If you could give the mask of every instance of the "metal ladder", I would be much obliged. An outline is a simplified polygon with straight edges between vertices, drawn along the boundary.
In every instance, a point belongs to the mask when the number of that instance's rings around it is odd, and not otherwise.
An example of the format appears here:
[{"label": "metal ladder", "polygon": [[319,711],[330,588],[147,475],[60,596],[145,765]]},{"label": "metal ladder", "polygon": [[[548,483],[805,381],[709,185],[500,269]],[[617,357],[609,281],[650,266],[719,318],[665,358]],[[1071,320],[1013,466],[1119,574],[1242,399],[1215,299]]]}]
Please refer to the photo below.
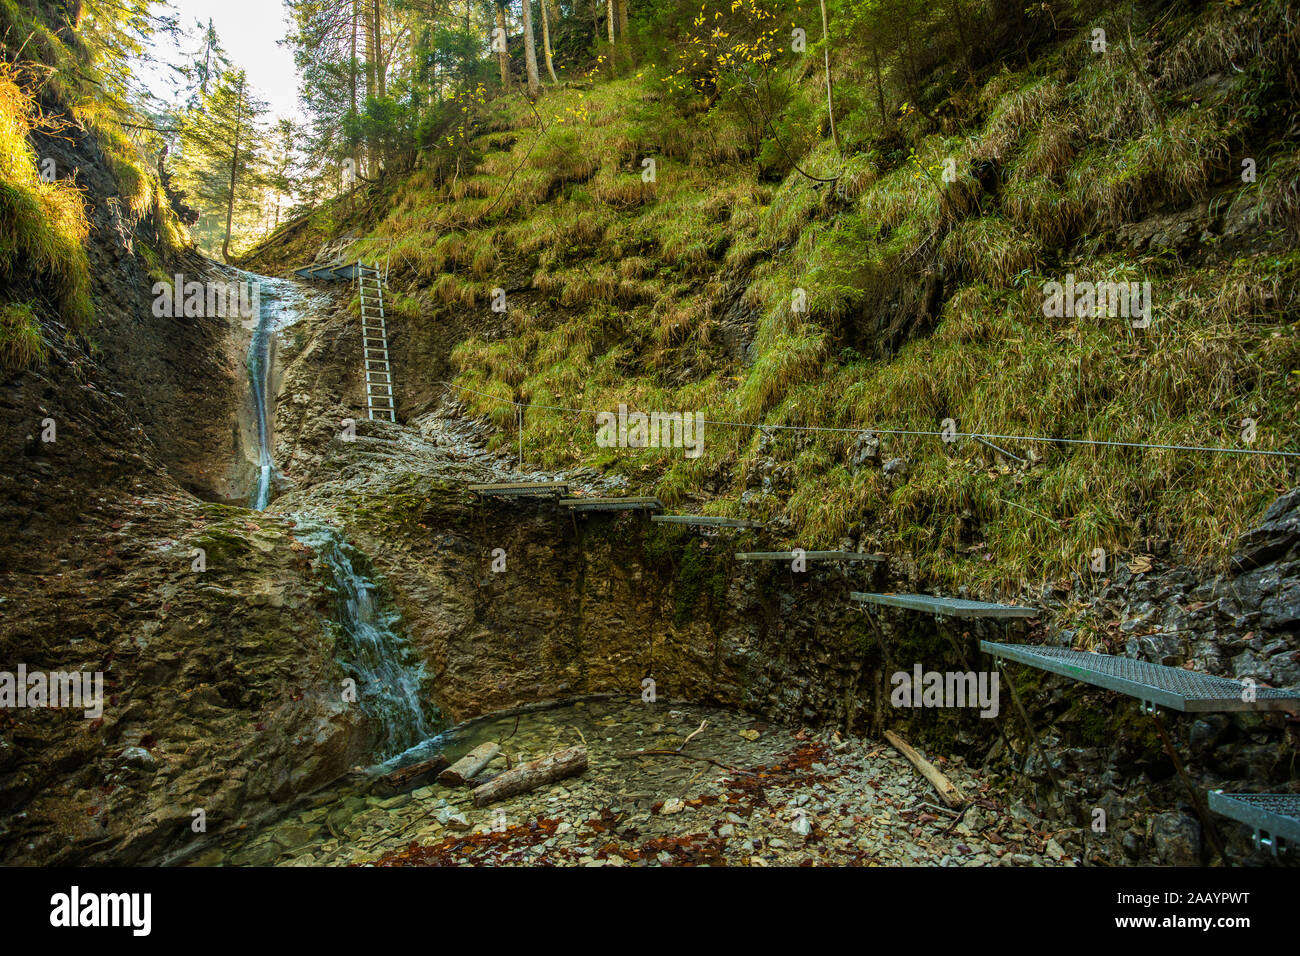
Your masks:
[{"label": "metal ladder", "polygon": [[360,260],[357,264],[358,289],[360,298],[368,417],[396,423],[394,396],[383,301],[384,275],[377,262],[368,266]]}]

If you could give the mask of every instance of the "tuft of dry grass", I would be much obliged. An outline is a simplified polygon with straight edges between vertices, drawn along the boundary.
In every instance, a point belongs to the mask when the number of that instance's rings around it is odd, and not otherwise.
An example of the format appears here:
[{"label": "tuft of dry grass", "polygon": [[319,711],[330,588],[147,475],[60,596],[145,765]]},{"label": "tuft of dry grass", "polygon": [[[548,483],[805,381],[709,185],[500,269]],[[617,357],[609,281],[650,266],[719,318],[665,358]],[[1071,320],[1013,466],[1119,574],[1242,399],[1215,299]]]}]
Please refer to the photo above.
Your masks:
[{"label": "tuft of dry grass", "polygon": [[51,295],[68,326],[81,330],[91,322],[92,312],[88,263],[84,246],[89,230],[81,191],[67,180],[44,181],[28,137],[37,117],[32,99],[20,86],[13,66],[0,62],[0,277],[10,286],[26,282]]},{"label": "tuft of dry grass", "polygon": [[1009,283],[1014,277],[1037,266],[1039,260],[1037,245],[1000,217],[988,216],[963,221],[948,233],[939,251],[939,258],[945,269],[953,275],[992,285]]},{"label": "tuft of dry grass", "polygon": [[0,369],[10,373],[43,364],[48,350],[42,335],[40,323],[30,303],[16,302],[0,305]]}]

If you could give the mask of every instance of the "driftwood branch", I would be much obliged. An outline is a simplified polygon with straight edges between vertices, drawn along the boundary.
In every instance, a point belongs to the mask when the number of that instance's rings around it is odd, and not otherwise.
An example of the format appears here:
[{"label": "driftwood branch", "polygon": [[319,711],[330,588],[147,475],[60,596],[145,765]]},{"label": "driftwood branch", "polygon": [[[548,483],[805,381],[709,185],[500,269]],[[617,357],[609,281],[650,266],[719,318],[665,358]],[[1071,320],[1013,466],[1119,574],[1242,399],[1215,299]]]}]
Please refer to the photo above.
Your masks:
[{"label": "driftwood branch", "polygon": [[966,799],[957,788],[932,764],[897,734],[887,729],[884,733],[886,740],[908,759],[919,772],[928,780],[938,793],[940,799],[950,807],[955,809],[965,805]]},{"label": "driftwood branch", "polygon": [[630,759],[643,756],[674,756],[708,763],[730,772],[750,776],[757,776],[754,773],[730,766],[712,758],[683,753],[685,746],[705,729],[708,723],[707,719],[702,721],[699,727],[685,738],[680,746],[676,750],[660,749],[647,749],[615,755],[617,759]]},{"label": "driftwood branch", "polygon": [[708,722],[705,718],[701,723],[699,727],[685,738],[682,743],[677,749],[679,752],[683,750],[688,743],[696,736],[699,735],[706,727]]}]

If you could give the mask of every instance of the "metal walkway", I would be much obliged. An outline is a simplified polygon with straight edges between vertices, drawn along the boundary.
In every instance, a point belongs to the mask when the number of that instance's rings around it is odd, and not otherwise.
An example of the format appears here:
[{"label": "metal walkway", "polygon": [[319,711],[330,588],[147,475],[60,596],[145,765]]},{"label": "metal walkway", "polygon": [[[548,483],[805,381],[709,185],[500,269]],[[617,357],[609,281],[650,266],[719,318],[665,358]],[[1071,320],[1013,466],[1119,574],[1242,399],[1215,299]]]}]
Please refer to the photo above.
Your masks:
[{"label": "metal walkway", "polygon": [[981,649],[998,659],[1011,660],[1131,696],[1147,703],[1185,712],[1300,710],[1300,689],[1281,689],[1258,687],[1239,681],[1114,655],[1100,654],[1055,647],[1015,645],[981,641]]},{"label": "metal walkway", "polygon": [[[803,551],[802,558],[807,561],[881,562],[887,560],[885,555],[863,552],[829,551]],[[743,552],[734,554],[737,561],[793,561],[797,556],[794,551],[779,551],[775,552]]]},{"label": "metal walkway", "polygon": [[329,281],[350,280],[357,277],[358,263],[339,266],[332,265],[314,266],[309,266],[293,270],[295,275],[301,278],[319,281]]},{"label": "metal walkway", "polygon": [[470,485],[468,490],[479,495],[491,495],[511,497],[543,496],[548,497],[561,497],[568,494],[568,484],[561,482],[537,482],[529,483],[476,484]]},{"label": "metal walkway", "polygon": [[1300,794],[1229,794],[1213,789],[1208,795],[1209,808],[1219,814],[1247,825],[1253,829],[1256,847],[1269,849],[1276,855],[1289,851],[1293,852],[1300,843]]},{"label": "metal walkway", "polygon": [[652,497],[618,497],[608,498],[593,497],[589,498],[562,498],[558,504],[576,511],[655,511],[662,510],[663,506],[659,499]]},{"label": "metal walkway", "polygon": [[957,618],[987,618],[1000,619],[1037,617],[1040,612],[1037,608],[989,603],[962,599],[919,594],[908,594],[851,592],[850,598],[855,601],[932,613],[937,616]]},{"label": "metal walkway", "polygon": [[369,265],[359,261],[356,272],[361,309],[364,363],[368,418],[396,422],[394,394],[383,300],[384,274],[376,264]]},{"label": "metal walkway", "polygon": [[681,514],[683,515],[660,515],[652,516],[651,521],[657,523],[664,523],[711,527],[742,528],[760,528],[764,526],[762,522],[713,516]]}]

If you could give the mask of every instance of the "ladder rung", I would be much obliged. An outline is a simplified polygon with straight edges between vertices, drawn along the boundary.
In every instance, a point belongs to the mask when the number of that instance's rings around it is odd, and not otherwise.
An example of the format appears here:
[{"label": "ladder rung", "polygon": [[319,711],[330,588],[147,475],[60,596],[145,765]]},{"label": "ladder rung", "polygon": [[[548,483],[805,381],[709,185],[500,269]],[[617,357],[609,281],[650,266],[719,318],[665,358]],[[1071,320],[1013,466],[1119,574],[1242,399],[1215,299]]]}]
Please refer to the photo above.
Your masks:
[{"label": "ladder rung", "polygon": [[368,267],[363,263],[357,262],[357,281],[362,323],[363,366],[365,373],[368,417],[372,420],[383,420],[396,423],[393,379],[389,363],[386,322],[383,301],[383,277],[378,267]]}]

